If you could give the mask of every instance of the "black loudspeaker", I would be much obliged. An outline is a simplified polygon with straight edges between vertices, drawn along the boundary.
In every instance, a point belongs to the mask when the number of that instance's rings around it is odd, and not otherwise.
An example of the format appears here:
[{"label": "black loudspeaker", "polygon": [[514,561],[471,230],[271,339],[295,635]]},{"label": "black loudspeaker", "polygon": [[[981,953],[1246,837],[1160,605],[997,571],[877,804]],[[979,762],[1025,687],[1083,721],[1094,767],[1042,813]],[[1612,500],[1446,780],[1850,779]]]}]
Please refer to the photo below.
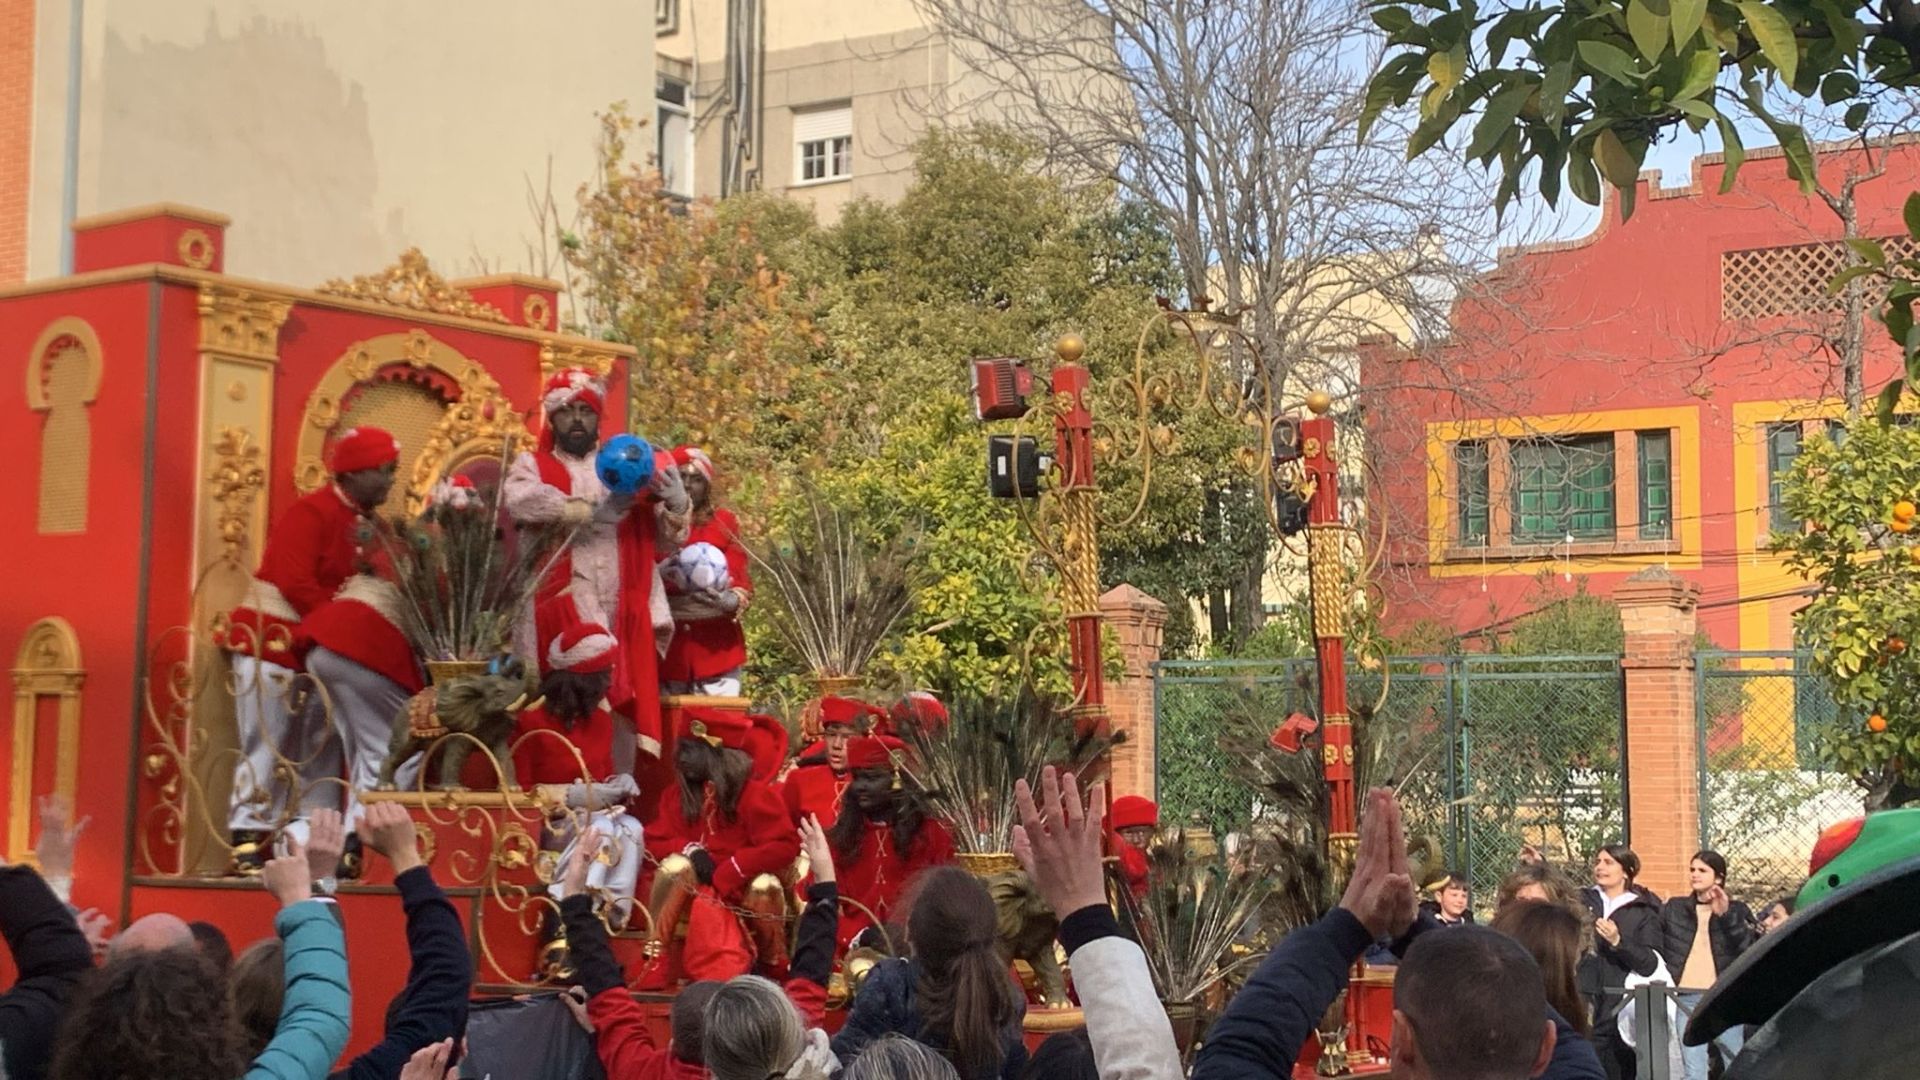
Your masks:
[{"label": "black loudspeaker", "polygon": [[1278,490],[1275,495],[1275,508],[1278,530],[1283,537],[1291,537],[1304,530],[1308,523],[1308,503],[1291,487]]},{"label": "black loudspeaker", "polygon": [[1040,495],[1041,460],[1035,440],[1029,436],[989,435],[988,440],[988,479],[991,496],[998,498],[1036,498]]}]

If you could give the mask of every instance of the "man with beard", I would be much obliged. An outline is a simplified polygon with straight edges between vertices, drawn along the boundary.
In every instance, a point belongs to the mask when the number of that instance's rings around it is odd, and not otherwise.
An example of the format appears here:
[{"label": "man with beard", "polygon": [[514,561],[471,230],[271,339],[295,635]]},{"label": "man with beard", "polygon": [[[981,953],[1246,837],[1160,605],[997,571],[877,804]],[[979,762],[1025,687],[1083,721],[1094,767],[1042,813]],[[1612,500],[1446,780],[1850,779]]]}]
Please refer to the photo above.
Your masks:
[{"label": "man with beard", "polygon": [[887,714],[875,706],[850,698],[828,695],[820,699],[817,706],[822,738],[801,752],[792,770],[785,779],[782,793],[796,826],[811,815],[824,823],[838,821],[844,794],[851,779],[847,751],[850,739],[886,724]]},{"label": "man with beard", "polygon": [[633,496],[609,492],[595,468],[605,401],[605,388],[590,372],[570,368],[550,378],[541,402],[546,418],[537,451],[521,453],[510,466],[504,482],[504,500],[511,518],[521,527],[564,527],[578,530],[521,623],[516,643],[523,656],[539,656],[532,608],[557,599],[572,609],[569,621],[593,623],[607,629],[621,645],[615,660],[608,701],[633,722],[637,749],[651,760],[660,755],[659,659],[674,626],[656,566],[656,548],[677,548],[685,539],[691,505],[675,469],[655,467],[648,489]]},{"label": "man with beard", "polygon": [[328,456],[334,482],[292,504],[270,530],[258,571],[217,638],[230,660],[240,754],[235,770],[229,820],[235,872],[255,875],[267,860],[266,843],[296,797],[302,812],[339,806],[339,793],[329,782],[341,776],[340,750],[321,707],[295,709],[294,681],[299,669],[296,641],[304,618],[329,602],[345,581],[366,563],[374,537],[374,511],[385,502],[394,482],[400,447],[390,432],[363,426],[341,433]]},{"label": "man with beard", "polygon": [[869,735],[852,739],[845,752],[852,777],[839,816],[827,833],[834,851],[841,896],[855,903],[842,906],[837,943],[842,951],[877,918],[883,926],[897,924],[895,908],[909,879],[924,870],[954,861],[954,846],[948,829],[931,814],[918,790],[904,783],[900,769],[906,745],[894,737]]}]

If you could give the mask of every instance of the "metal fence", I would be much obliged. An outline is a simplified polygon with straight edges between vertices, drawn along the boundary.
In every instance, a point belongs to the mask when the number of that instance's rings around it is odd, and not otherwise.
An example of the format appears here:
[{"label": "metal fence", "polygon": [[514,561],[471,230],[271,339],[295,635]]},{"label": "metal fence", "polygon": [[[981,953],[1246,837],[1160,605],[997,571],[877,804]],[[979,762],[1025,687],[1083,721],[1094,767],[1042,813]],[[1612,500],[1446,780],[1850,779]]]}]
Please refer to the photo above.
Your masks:
[{"label": "metal fence", "polygon": [[1821,756],[1823,737],[1834,724],[1859,722],[1836,705],[1826,683],[1802,652],[1698,652],[1697,714],[1701,844],[1728,857],[1730,892],[1755,906],[1797,889],[1803,881],[1813,842],[1824,825],[1861,813],[1861,791],[1848,776],[1831,771]]},{"label": "metal fence", "polygon": [[[1347,672],[1362,782],[1395,781],[1407,814],[1409,834],[1436,837],[1451,868],[1468,876],[1478,896],[1488,900],[1524,844],[1538,847],[1553,861],[1581,862],[1596,846],[1624,835],[1623,698],[1618,656],[1474,656],[1398,657],[1377,671],[1354,667]],[[1218,734],[1231,710],[1252,710],[1278,724],[1291,710],[1317,714],[1317,685],[1311,659],[1270,661],[1168,661],[1156,665],[1157,771],[1163,820],[1199,822],[1221,832],[1241,828],[1260,811],[1258,795],[1236,779]]]}]

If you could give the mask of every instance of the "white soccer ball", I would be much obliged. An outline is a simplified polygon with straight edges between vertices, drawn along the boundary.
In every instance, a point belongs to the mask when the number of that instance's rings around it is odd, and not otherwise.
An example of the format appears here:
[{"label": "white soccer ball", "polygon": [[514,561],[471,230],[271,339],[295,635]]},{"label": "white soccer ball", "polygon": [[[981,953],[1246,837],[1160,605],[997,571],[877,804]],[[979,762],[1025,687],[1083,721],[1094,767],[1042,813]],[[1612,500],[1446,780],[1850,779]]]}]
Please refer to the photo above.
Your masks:
[{"label": "white soccer ball", "polygon": [[725,555],[718,547],[701,541],[684,547],[662,567],[662,576],[669,589],[679,592],[695,592],[707,590],[723,591],[732,587],[731,578]]}]

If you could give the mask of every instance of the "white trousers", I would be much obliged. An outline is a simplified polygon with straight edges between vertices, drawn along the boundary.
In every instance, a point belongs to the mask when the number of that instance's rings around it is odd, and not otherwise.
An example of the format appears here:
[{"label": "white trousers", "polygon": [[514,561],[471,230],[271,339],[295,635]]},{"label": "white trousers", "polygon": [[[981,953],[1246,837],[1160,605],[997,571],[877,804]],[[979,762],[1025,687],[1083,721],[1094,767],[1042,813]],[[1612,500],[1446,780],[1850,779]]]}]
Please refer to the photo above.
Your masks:
[{"label": "white trousers", "polygon": [[294,713],[296,672],[284,666],[239,653],[230,654],[240,755],[235,768],[229,823],[230,830],[273,830],[289,816],[289,804],[296,801],[300,813],[340,805],[341,751],[317,696],[312,696],[298,714]]},{"label": "white trousers", "polygon": [[[358,793],[374,788],[390,745],[393,728],[411,696],[402,686],[374,671],[318,645],[307,655],[308,672],[325,687],[332,712],[332,723],[340,738],[348,785],[345,819],[349,831],[356,827],[364,811]],[[420,767],[416,761],[403,765],[394,780],[402,791],[411,787]]]},{"label": "white trousers", "polygon": [[[608,898],[614,906],[608,918],[615,928],[623,927],[631,914],[636,884],[644,861],[643,829],[640,821],[622,808],[587,814],[584,827],[597,830],[601,835],[600,848],[588,872],[587,887]],[[579,843],[580,833],[576,832],[568,837],[555,871],[556,880],[549,886],[549,893],[556,901],[561,899],[560,877]]]},{"label": "white trousers", "polygon": [[667,680],[662,682],[662,689],[665,694],[734,697],[740,696],[741,686],[741,668],[735,668],[713,678],[694,681]]}]

